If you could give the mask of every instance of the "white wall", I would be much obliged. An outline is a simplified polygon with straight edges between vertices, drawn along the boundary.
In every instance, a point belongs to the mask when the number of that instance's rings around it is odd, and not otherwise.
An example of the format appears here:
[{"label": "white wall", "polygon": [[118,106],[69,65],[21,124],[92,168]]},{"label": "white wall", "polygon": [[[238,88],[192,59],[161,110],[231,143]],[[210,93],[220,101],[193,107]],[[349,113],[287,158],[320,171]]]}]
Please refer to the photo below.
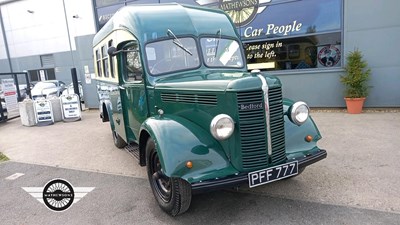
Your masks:
[{"label": "white wall", "polygon": [[[64,11],[63,0],[24,0],[1,6],[3,15],[3,19],[9,47],[10,54],[11,58],[70,51],[66,21],[67,18],[69,30],[72,50],[76,50],[74,37],[91,34],[95,34],[95,25],[91,0],[65,0],[66,18]],[[0,43],[0,58],[7,58],[1,49],[1,41]],[[72,18],[75,14],[79,18]],[[28,10],[33,11],[31,14]]]},{"label": "white wall", "polygon": [[0,27],[0,59],[5,59],[7,58],[6,53],[5,45],[4,42],[2,29]]},{"label": "white wall", "polygon": [[371,86],[370,93],[366,101],[366,106],[391,107],[400,107],[400,59],[399,54],[400,44],[399,40],[400,36],[400,0],[387,0],[383,1],[369,0],[345,0],[344,29],[344,49],[346,54],[356,48],[362,51],[364,57],[372,71],[370,84]]}]

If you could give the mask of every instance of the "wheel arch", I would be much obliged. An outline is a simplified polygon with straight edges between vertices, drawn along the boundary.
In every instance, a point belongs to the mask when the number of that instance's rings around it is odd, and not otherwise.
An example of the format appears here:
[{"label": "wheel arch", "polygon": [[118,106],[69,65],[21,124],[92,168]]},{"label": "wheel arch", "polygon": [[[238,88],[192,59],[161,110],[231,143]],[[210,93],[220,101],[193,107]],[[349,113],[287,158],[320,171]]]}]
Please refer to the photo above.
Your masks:
[{"label": "wheel arch", "polygon": [[146,147],[147,141],[150,136],[149,132],[147,130],[143,129],[142,131],[141,129],[139,140],[139,165],[142,166],[146,166]]},{"label": "wheel arch", "polygon": [[[290,114],[289,109],[295,102],[289,99],[284,99],[283,103],[284,111],[285,131],[285,135],[286,153],[289,154],[300,152],[314,151],[316,149],[317,143],[322,137],[319,130],[311,116],[307,119],[305,123],[299,126],[291,122],[289,118]],[[304,138],[309,135],[313,137],[312,141],[308,142]]]},{"label": "wheel arch", "polygon": [[105,100],[100,103],[102,105],[100,106],[101,112],[100,117],[102,118],[102,122],[107,122],[111,121],[110,118],[112,117],[111,102],[107,100]]},{"label": "wheel arch", "polygon": [[[161,117],[149,117],[142,125],[140,139],[140,155],[145,159],[145,153],[147,138],[152,137],[158,152],[160,161],[165,174],[170,177],[180,177],[190,183],[209,178],[215,178],[217,175],[222,177],[237,172],[231,165],[219,142],[214,139],[209,132],[206,131],[196,124],[184,118],[173,115],[164,115]],[[187,161],[193,162],[193,168],[190,169],[185,166]]]}]

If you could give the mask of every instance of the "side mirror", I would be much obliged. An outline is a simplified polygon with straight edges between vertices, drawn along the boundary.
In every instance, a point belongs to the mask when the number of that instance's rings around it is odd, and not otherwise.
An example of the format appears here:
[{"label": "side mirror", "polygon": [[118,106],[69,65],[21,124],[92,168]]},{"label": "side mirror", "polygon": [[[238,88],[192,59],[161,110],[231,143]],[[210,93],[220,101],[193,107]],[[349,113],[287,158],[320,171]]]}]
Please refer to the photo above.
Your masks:
[{"label": "side mirror", "polygon": [[112,46],[108,48],[107,52],[110,57],[112,57],[116,55],[118,53],[116,48]]}]

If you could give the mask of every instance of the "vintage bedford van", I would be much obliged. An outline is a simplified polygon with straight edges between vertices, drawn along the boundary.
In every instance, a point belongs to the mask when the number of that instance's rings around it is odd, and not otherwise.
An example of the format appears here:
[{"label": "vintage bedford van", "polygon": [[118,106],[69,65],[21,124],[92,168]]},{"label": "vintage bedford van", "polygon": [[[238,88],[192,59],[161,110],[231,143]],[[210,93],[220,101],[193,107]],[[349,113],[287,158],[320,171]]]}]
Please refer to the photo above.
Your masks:
[{"label": "vintage bedford van", "polygon": [[119,148],[124,148],[137,157],[140,165],[147,167],[148,178],[155,197],[161,208],[173,217],[184,212],[190,207],[192,193],[236,186],[242,184],[254,187],[298,175],[308,166],[326,157],[327,153],[315,145],[321,136],[309,113],[309,107],[303,102],[296,102],[283,98],[279,79],[259,71],[248,72],[241,42],[232,21],[223,11],[177,4],[128,6],[120,9],[104,27],[94,36],[93,45],[96,77],[98,84],[101,117],[103,122],[109,121],[115,145]]}]

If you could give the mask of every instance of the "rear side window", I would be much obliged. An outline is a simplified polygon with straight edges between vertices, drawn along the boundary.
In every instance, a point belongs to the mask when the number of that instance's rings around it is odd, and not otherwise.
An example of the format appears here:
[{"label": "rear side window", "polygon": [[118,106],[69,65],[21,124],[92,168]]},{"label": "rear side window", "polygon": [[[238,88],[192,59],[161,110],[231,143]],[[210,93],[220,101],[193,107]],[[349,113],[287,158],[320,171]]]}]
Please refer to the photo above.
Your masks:
[{"label": "rear side window", "polygon": [[104,77],[109,77],[108,64],[108,56],[106,48],[106,46],[104,46],[100,49],[102,50],[102,54],[103,58],[102,59],[103,71]]},{"label": "rear side window", "polygon": [[[115,77],[114,70],[114,57],[109,57],[110,71],[112,79],[113,78]],[[113,40],[110,40],[108,43],[108,48],[112,47],[113,45]]]},{"label": "rear side window", "polygon": [[104,76],[102,74],[101,59],[101,55],[99,51],[100,50],[96,50],[96,64],[99,78],[100,77]]}]

